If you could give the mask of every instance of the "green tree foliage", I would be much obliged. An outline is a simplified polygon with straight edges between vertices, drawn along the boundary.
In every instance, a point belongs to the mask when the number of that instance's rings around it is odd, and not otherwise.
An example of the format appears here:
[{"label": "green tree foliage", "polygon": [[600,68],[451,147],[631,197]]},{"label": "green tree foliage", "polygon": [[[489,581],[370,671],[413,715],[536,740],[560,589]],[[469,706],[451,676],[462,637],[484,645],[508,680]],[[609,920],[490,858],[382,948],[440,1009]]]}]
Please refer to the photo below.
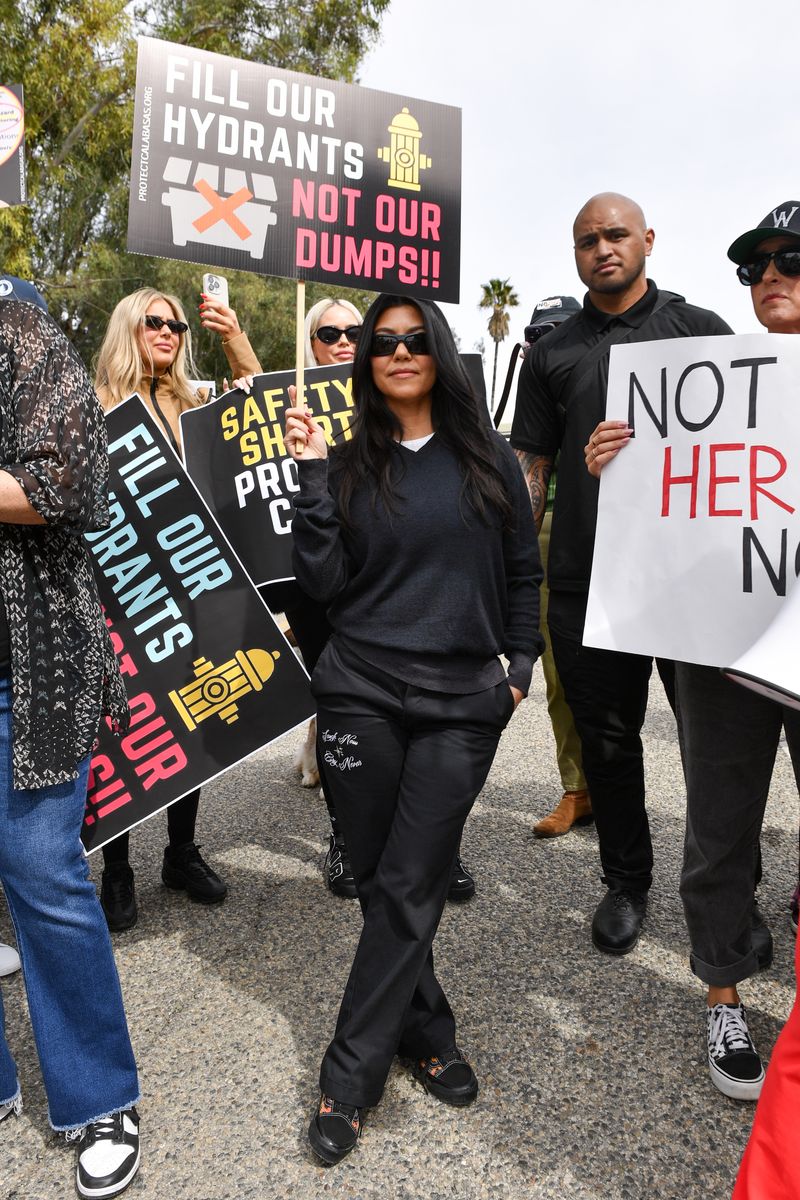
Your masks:
[{"label": "green tree foliage", "polygon": [[519,305],[519,300],[509,280],[490,279],[488,283],[482,284],[482,296],[478,307],[491,309],[491,315],[488,322],[488,331],[494,342],[494,355],[491,394],[491,404],[493,408],[496,385],[497,362],[499,343],[507,337],[509,330],[509,317],[507,309]]},{"label": "green tree foliage", "polygon": [[[0,8],[0,43],[3,47],[1,83],[24,83],[29,206],[0,210],[0,264],[3,269],[37,282],[54,314],[88,363],[95,355],[114,304],[134,289],[148,284],[179,296],[187,309],[195,338],[197,366],[203,378],[222,378],[226,365],[217,338],[199,329],[198,312],[203,266],[129,254],[125,251],[137,36],[142,34],[320,76],[352,81],[362,56],[376,36],[389,0],[160,0],[138,6],[119,0],[27,0]],[[232,303],[265,369],[282,369],[293,362],[295,293],[292,281],[259,277],[247,272],[227,272]],[[329,293],[327,286],[307,285],[308,304]],[[367,292],[343,292],[363,310],[371,297]]]}]

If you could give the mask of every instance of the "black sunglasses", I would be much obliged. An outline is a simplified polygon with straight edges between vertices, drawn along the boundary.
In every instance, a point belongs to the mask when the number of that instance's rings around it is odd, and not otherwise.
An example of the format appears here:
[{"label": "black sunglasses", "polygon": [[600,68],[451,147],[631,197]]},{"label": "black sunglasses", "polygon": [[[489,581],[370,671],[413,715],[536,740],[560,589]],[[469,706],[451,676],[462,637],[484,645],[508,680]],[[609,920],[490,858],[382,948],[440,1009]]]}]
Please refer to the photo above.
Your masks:
[{"label": "black sunglasses", "polygon": [[739,279],[742,284],[749,287],[757,284],[761,281],[770,262],[774,260],[775,266],[779,273],[787,277],[795,277],[800,276],[800,250],[786,249],[780,249],[766,254],[760,255],[751,262],[738,266],[736,272]]},{"label": "black sunglasses", "polygon": [[344,335],[349,343],[355,345],[357,342],[361,327],[358,325],[353,325],[343,329],[333,326],[328,325],[319,327],[313,336],[325,344],[330,345],[335,344]]},{"label": "black sunglasses", "polygon": [[401,335],[378,333],[373,335],[370,352],[372,357],[380,357],[393,356],[399,344],[403,344],[411,355],[425,355],[429,353],[426,333],[422,331]]},{"label": "black sunglasses", "polygon": [[167,326],[170,332],[178,335],[186,332],[189,327],[187,323],[173,319],[164,319],[156,315],[147,314],[144,318],[144,324],[146,328],[156,331],[161,330],[163,326]]}]

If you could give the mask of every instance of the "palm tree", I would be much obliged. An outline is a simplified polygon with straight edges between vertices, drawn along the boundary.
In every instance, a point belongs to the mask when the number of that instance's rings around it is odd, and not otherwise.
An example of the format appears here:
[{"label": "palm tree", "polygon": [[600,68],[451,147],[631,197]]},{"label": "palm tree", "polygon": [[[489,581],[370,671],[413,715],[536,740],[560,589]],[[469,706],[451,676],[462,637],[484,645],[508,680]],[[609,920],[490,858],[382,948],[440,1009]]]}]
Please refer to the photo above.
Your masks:
[{"label": "palm tree", "polygon": [[489,282],[481,285],[483,294],[478,307],[492,309],[488,324],[488,331],[495,344],[491,396],[491,407],[493,410],[496,384],[497,362],[499,343],[506,338],[509,332],[509,316],[506,310],[519,304],[518,298],[509,280],[491,279]]}]

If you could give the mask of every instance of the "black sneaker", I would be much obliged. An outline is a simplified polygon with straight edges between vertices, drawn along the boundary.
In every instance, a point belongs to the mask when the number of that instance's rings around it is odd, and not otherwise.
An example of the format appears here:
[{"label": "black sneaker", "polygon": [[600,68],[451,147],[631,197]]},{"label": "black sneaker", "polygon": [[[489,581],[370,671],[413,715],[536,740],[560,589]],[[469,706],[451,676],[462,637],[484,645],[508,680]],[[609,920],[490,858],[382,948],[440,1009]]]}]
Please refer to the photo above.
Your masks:
[{"label": "black sneaker", "polygon": [[467,1059],[457,1047],[453,1046],[437,1055],[423,1059],[413,1060],[411,1064],[413,1074],[431,1095],[448,1104],[459,1107],[468,1105],[474,1101],[477,1096],[479,1088],[478,1081],[472,1068]]},{"label": "black sneaker", "polygon": [[474,896],[476,889],[475,881],[470,872],[463,863],[461,857],[457,855],[452,872],[447,895],[449,901],[457,903],[466,901]]},{"label": "black sneaker", "polygon": [[308,1132],[309,1141],[314,1151],[326,1164],[333,1165],[340,1161],[355,1148],[362,1129],[362,1113],[358,1107],[347,1105],[323,1094],[317,1111],[311,1121]]},{"label": "black sneaker", "polygon": [[105,1198],[117,1196],[129,1185],[138,1170],[140,1162],[139,1119],[134,1106],[125,1111],[89,1124],[82,1132],[78,1145],[78,1159],[76,1181],[77,1190],[80,1197],[95,1198]]},{"label": "black sneaker", "polygon": [[162,871],[162,880],[167,887],[179,890],[185,890],[193,901],[206,904],[218,903],[224,900],[228,891],[228,887],[205,861],[200,854],[200,848],[193,841],[177,847],[165,847]]},{"label": "black sneaker", "polygon": [[135,896],[134,877],[133,870],[127,862],[112,862],[104,867],[101,879],[100,901],[109,929],[114,932],[124,931],[134,926],[138,918],[138,910]]},{"label": "black sneaker", "polygon": [[741,1100],[758,1100],[765,1075],[764,1068],[749,1033],[744,1007],[740,1004],[718,1004],[707,1009],[708,1064],[712,1080],[717,1088],[728,1097]]},{"label": "black sneaker", "polygon": [[592,940],[595,947],[603,952],[615,955],[623,955],[633,950],[638,941],[647,908],[647,895],[627,888],[610,888],[596,909],[592,925]]},{"label": "black sneaker", "polygon": [[354,878],[345,842],[342,835],[331,833],[323,870],[326,884],[330,891],[335,895],[346,898],[357,899],[357,892]]}]

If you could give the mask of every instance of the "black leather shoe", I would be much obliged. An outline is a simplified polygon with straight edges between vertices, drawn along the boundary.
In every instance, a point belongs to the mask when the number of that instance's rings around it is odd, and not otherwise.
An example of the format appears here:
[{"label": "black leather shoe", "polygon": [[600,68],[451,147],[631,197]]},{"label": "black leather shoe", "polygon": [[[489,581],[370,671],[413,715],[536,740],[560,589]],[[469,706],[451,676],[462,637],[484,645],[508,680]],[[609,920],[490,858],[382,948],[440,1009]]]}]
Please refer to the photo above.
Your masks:
[{"label": "black leather shoe", "polygon": [[620,889],[610,888],[596,909],[592,924],[592,940],[595,947],[602,952],[618,955],[623,955],[633,950],[638,941],[647,908],[647,895],[624,888]]},{"label": "black leather shoe", "polygon": [[752,946],[757,958],[759,971],[767,970],[772,964],[773,958],[773,941],[771,933],[760,912],[757,901],[754,901],[751,919],[751,932]]},{"label": "black leather shoe", "polygon": [[100,898],[101,905],[110,931],[119,932],[134,927],[138,918],[138,910],[135,896],[134,877],[133,870],[127,862],[111,862],[102,871]]},{"label": "black leather shoe", "polygon": [[323,1094],[317,1111],[311,1121],[308,1132],[309,1141],[315,1153],[326,1163],[332,1165],[338,1163],[354,1149],[361,1133],[362,1123],[362,1114],[359,1108],[344,1104]]},{"label": "black leather shoe", "polygon": [[228,887],[205,861],[199,853],[200,848],[193,841],[179,846],[165,848],[162,870],[162,880],[166,886],[178,890],[185,890],[193,901],[208,904],[218,903],[224,900],[228,891]]},{"label": "black leather shoe", "polygon": [[474,878],[462,862],[461,857],[457,856],[452,872],[447,895],[449,901],[457,903],[469,900],[475,893],[476,887]]},{"label": "black leather shoe", "polygon": [[341,897],[353,899],[357,898],[357,890],[345,842],[341,834],[331,833],[329,846],[324,865],[324,876],[327,887],[333,894]]},{"label": "black leather shoe", "polygon": [[413,1060],[411,1064],[414,1077],[419,1080],[430,1094],[441,1101],[454,1106],[466,1106],[473,1102],[477,1096],[479,1088],[478,1081],[472,1068],[467,1059],[457,1047],[453,1046],[430,1058]]}]

